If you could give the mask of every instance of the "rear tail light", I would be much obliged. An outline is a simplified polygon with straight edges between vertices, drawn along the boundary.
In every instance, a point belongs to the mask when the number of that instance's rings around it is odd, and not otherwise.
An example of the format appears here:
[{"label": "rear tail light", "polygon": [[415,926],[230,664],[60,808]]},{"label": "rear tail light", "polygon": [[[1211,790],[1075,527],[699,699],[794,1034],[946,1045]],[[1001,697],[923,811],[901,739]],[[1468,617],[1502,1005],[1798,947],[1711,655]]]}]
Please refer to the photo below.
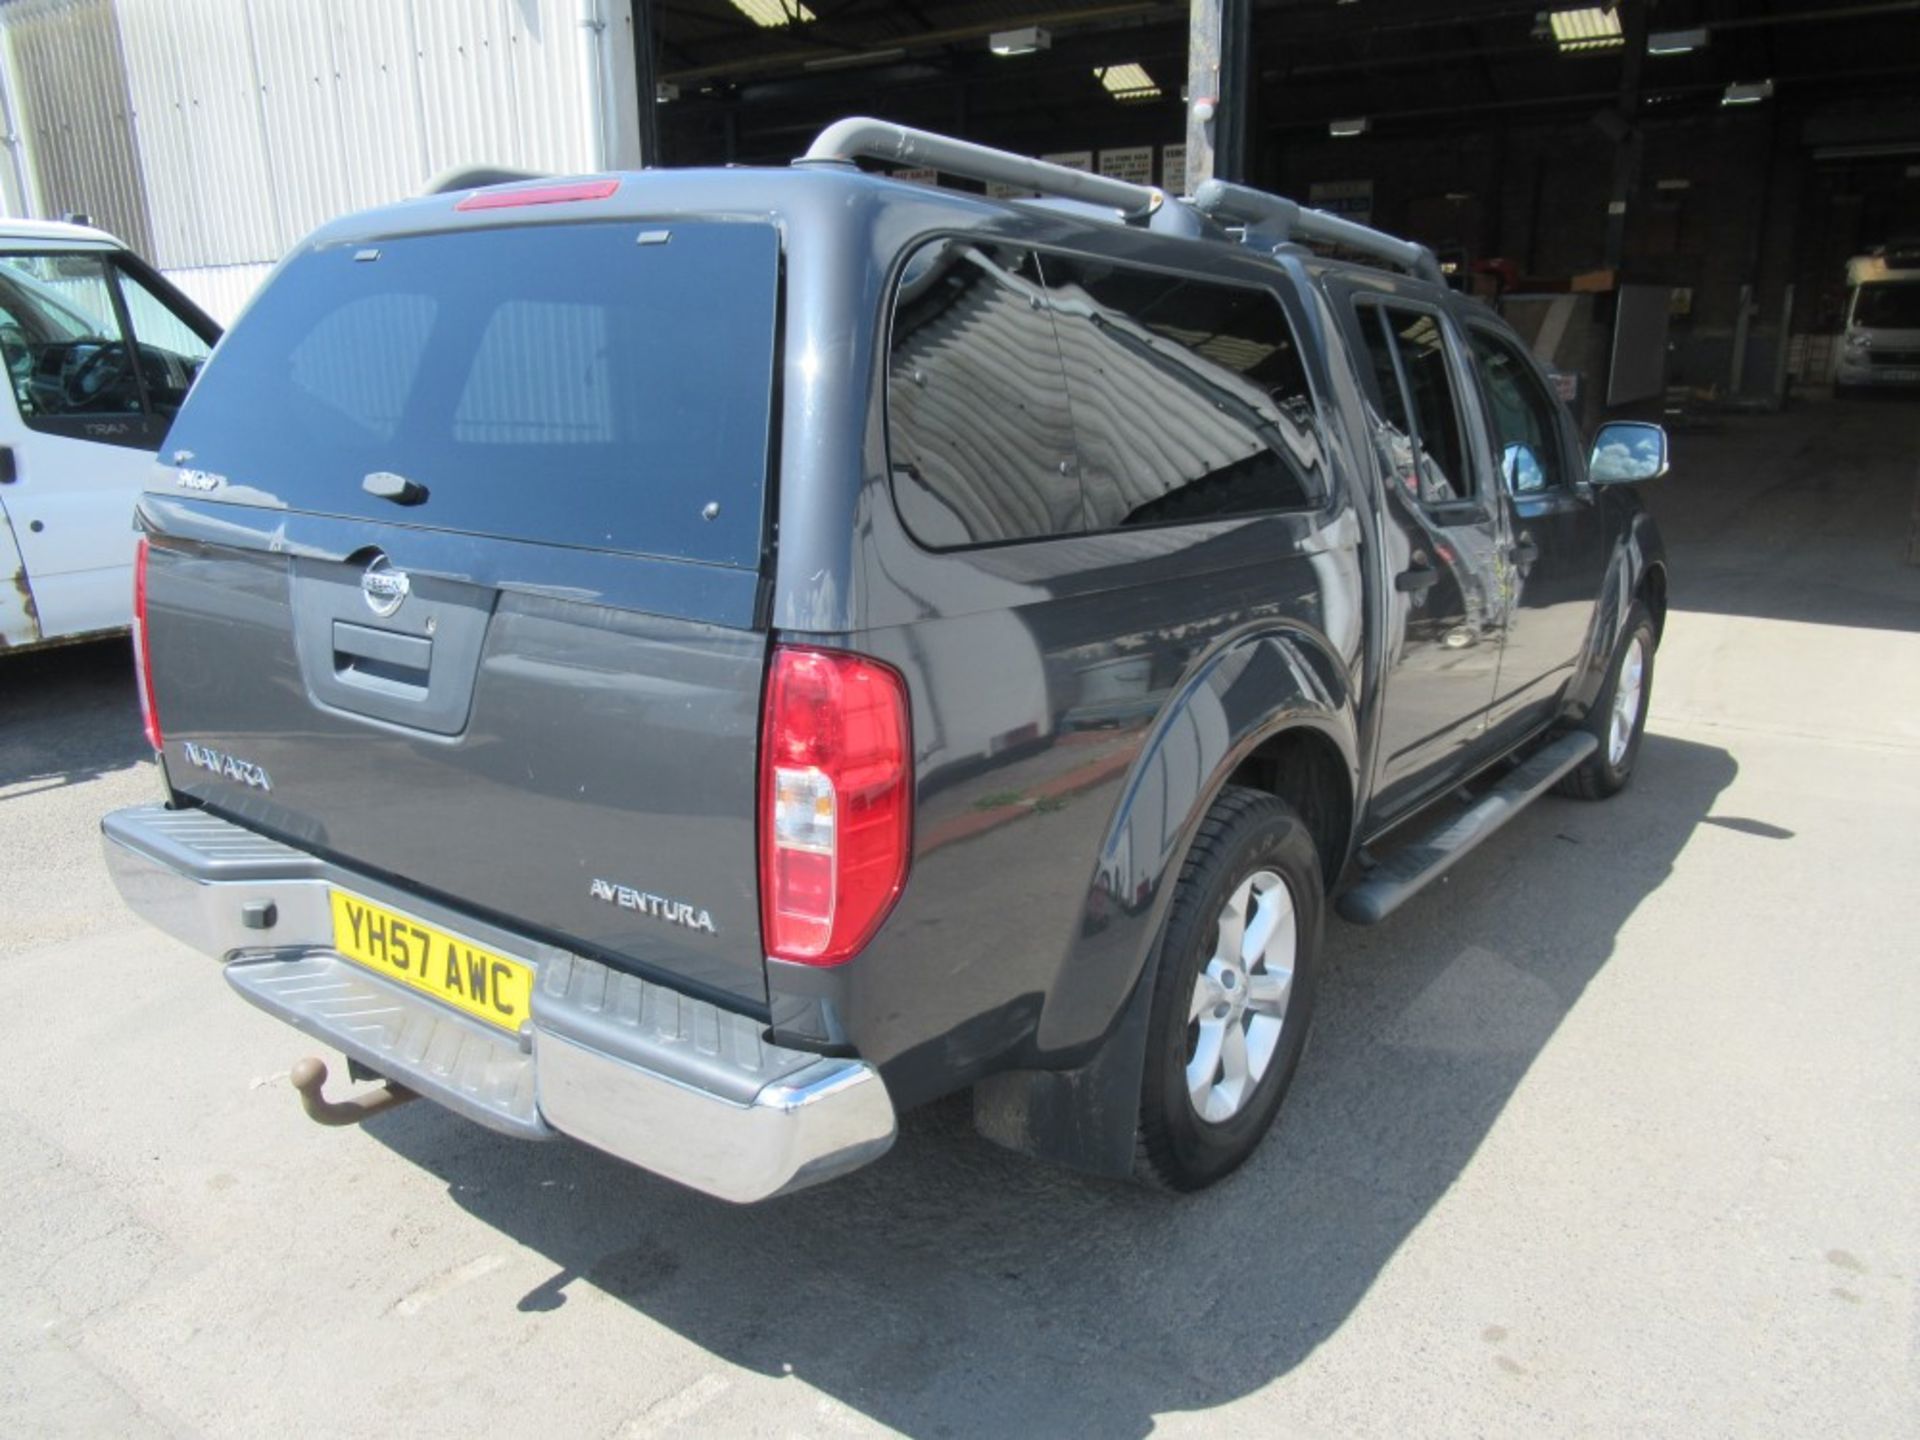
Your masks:
[{"label": "rear tail light", "polygon": [[845,653],[777,646],[767,692],[761,749],[761,883],[763,936],[769,957],[818,965],[840,964],[861,950],[890,911],[905,882],[911,836],[909,724],[905,684],[897,672],[878,662]]},{"label": "rear tail light", "polygon": [[144,733],[151,748],[158,753],[164,748],[164,740],[153,691],[148,640],[147,607],[147,587],[149,543],[144,535],[137,540],[134,570],[132,641],[137,683]]}]

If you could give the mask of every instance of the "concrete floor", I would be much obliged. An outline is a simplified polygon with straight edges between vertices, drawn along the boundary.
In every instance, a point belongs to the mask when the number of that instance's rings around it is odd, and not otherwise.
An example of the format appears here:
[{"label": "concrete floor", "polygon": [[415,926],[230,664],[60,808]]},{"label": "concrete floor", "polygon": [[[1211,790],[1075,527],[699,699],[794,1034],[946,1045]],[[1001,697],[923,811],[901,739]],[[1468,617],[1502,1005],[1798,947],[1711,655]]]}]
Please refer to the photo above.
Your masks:
[{"label": "concrete floor", "polygon": [[0,1081],[0,1434],[447,1435],[1205,1434],[1449,1434],[1894,1435],[1920,1429],[1920,570],[1901,563],[1920,465],[1920,406],[1806,401],[1791,414],[1676,434],[1677,471],[1648,492],[1670,538],[1676,585],[1640,776],[1608,805],[1545,800],[1440,886],[1375,932],[1335,927],[1315,1040],[1276,1133],[1239,1177],[1185,1203],[1036,1168],[975,1140],[958,1104],[913,1115],[892,1155],[849,1180],[754,1210],[723,1207],[568,1144],[517,1146],[422,1104],[345,1133],[304,1123],[283,1077],[305,1042],[232,998],[212,965],[137,927],[117,904],[97,858],[96,816],[153,792],[118,646],[0,662]]}]

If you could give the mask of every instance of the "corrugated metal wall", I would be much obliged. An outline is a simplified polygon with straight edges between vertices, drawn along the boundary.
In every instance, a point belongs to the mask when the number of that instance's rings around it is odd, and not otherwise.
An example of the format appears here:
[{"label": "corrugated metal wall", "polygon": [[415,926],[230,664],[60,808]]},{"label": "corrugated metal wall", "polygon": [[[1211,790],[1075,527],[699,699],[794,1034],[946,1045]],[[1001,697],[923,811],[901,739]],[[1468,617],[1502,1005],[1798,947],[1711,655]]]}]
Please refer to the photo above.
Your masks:
[{"label": "corrugated metal wall", "polygon": [[124,237],[219,317],[229,320],[278,257],[327,217],[416,193],[435,173],[480,161],[565,173],[635,162],[630,5],[626,0],[14,0],[0,9],[7,110],[29,154],[23,209],[43,216],[78,207]]},{"label": "corrugated metal wall", "polygon": [[141,250],[150,252],[152,237],[135,149],[122,39],[114,0],[17,0],[0,11],[5,31],[4,77],[8,93],[8,113],[15,131],[35,217],[59,219],[69,212],[81,212]]}]

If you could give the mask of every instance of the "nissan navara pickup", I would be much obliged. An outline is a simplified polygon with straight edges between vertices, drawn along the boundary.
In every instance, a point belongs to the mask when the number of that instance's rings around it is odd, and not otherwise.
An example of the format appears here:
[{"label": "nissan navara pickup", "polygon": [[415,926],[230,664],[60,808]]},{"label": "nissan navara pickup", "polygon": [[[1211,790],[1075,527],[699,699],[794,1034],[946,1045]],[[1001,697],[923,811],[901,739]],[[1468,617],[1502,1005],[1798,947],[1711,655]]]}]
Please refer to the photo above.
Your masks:
[{"label": "nissan navara pickup", "polygon": [[[157,926],[216,959],[239,995],[347,1057],[366,1094],[329,1101],[317,1060],[295,1071],[310,1114],[341,1123],[417,1094],[513,1137],[569,1136],[709,1194],[749,1202],[842,1174],[887,1150],[902,1111],[968,1088],[981,1132],[1032,1156],[1190,1191],[1245,1161],[1274,1120],[1308,1034],[1328,913],[1377,923],[1543,791],[1608,797],[1633,775],[1668,595],[1662,544],[1632,485],[1667,469],[1658,426],[1606,424],[1588,448],[1527,348],[1488,307],[1450,291],[1424,248],[1241,186],[1209,181],[1191,200],[869,120],[845,120],[790,168],[663,171],[459,188],[331,222],[288,256],[199,375],[138,509],[138,689],[166,800],[106,817],[105,851],[125,900]],[[1016,201],[889,180],[856,160],[900,161],[1037,193]]]}]

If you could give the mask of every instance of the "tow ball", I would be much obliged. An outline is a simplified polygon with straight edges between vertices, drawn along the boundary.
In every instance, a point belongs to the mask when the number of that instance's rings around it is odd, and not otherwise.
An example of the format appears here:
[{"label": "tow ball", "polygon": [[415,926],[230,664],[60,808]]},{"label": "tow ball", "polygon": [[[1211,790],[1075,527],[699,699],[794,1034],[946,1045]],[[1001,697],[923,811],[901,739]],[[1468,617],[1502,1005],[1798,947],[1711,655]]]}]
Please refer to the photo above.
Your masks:
[{"label": "tow ball", "polygon": [[290,1082],[299,1095],[302,1107],[309,1118],[320,1124],[334,1127],[354,1125],[419,1097],[416,1093],[389,1081],[380,1089],[342,1101],[329,1101],[322,1092],[328,1078],[328,1066],[318,1057],[306,1057],[295,1063],[289,1073]]}]

